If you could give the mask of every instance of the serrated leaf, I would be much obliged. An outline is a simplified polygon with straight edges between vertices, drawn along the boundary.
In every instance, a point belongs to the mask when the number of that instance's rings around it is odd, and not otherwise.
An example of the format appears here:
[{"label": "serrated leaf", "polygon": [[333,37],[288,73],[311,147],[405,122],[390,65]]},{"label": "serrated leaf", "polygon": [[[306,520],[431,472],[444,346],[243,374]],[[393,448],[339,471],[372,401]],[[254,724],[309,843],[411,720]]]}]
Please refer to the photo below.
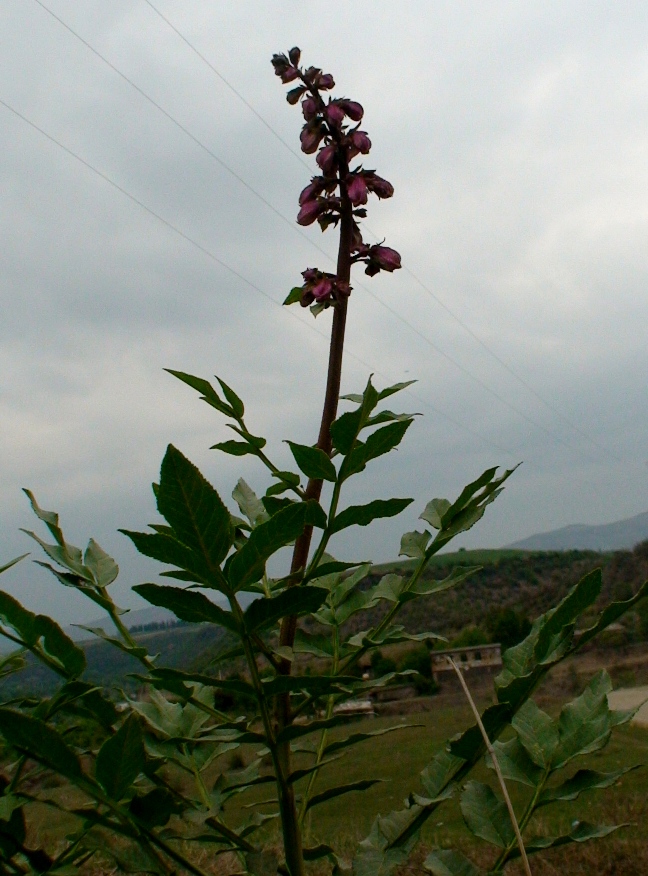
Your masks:
[{"label": "serrated leaf", "polygon": [[323,755],[325,756],[357,744],[366,740],[400,730],[423,726],[423,725],[401,724],[375,731],[361,732],[355,733],[345,738],[330,743],[324,748]]},{"label": "serrated leaf", "polygon": [[15,565],[23,559],[29,555],[26,553],[22,555],[13,559],[0,567],[0,574],[6,571]]},{"label": "serrated leaf", "polygon": [[350,452],[359,433],[366,423],[372,411],[378,403],[378,394],[369,379],[363,395],[361,404],[355,411],[344,413],[331,425],[330,431],[333,447],[345,456]]},{"label": "serrated leaf", "polygon": [[365,505],[350,506],[338,514],[330,525],[329,532],[334,533],[353,525],[366,526],[376,519],[397,516],[414,500],[393,498],[388,500],[375,500]]},{"label": "serrated leaf", "polygon": [[38,636],[42,637],[44,651],[55,659],[69,676],[75,677],[81,674],[86,666],[85,652],[71,640],[51,618],[39,614],[35,619],[34,630]]},{"label": "serrated leaf", "polygon": [[310,586],[289,587],[277,596],[269,598],[262,597],[252,602],[245,612],[244,617],[244,623],[248,633],[260,631],[268,628],[287,615],[299,616],[316,611],[326,599],[327,593],[323,588]]},{"label": "serrated leaf", "polygon": [[223,609],[207,598],[204,594],[176,587],[148,583],[139,585],[135,585],[132,589],[153,605],[169,609],[180,619],[188,622],[195,623],[209,622],[223,627],[237,633],[239,632],[238,624],[232,613]]},{"label": "serrated leaf", "polygon": [[[531,838],[525,841],[525,847],[528,854],[543,850],[557,847],[575,842],[580,843],[599,838],[603,838],[615,831],[628,825],[624,824],[611,826],[597,826],[584,822],[578,822],[576,827],[568,834],[556,837],[544,836]],[[519,856],[519,849],[513,848],[509,858],[514,859]]]},{"label": "serrated leaf", "polygon": [[399,556],[405,556],[420,559],[424,557],[431,535],[426,529],[423,533],[416,531],[406,533],[402,536],[400,547]]},{"label": "serrated leaf", "polygon": [[187,374],[183,372],[170,369],[163,369],[183,382],[201,393],[202,399],[211,406],[228,416],[233,415],[233,411],[230,405],[229,405],[221,399],[216,391],[207,380]]},{"label": "serrated leaf", "polygon": [[445,591],[454,587],[465,580],[481,568],[476,566],[474,567],[457,567],[452,570],[450,574],[443,579],[434,579],[420,578],[408,589],[401,594],[401,602],[405,602],[421,596],[427,596]]},{"label": "serrated leaf", "polygon": [[82,778],[83,774],[79,760],[57,731],[39,719],[21,713],[8,708],[0,708],[0,732],[9,744],[74,782]]},{"label": "serrated leaf", "polygon": [[460,801],[460,807],[465,822],[469,829],[474,835],[499,848],[505,848],[516,838],[505,802],[497,798],[490,786],[473,781],[467,783]]},{"label": "serrated leaf", "polygon": [[573,801],[582,793],[590,790],[607,788],[613,785],[626,773],[637,768],[642,765],[636,765],[611,772],[605,773],[588,769],[580,769],[571,777],[556,787],[545,788],[539,796],[537,808],[558,801]]},{"label": "serrated leaf", "polygon": [[31,646],[35,644],[38,639],[38,634],[35,628],[36,615],[24,607],[12,596],[4,591],[0,591],[0,622],[12,628],[21,638],[27,645]]},{"label": "serrated leaf", "polygon": [[100,627],[91,627],[79,624],[75,624],[75,626],[92,634],[105,641],[109,642],[112,646],[117,648],[139,660],[148,656],[148,650],[142,646],[137,646],[133,647],[126,642],[107,633]]},{"label": "serrated leaf", "polygon": [[230,405],[236,417],[240,419],[244,416],[244,404],[237,394],[220,378],[216,376],[225,397],[227,401]]},{"label": "serrated leaf", "polygon": [[377,585],[372,590],[372,596],[374,600],[383,599],[394,603],[398,602],[405,582],[403,577],[393,573],[389,573],[381,578]]},{"label": "serrated leaf", "polygon": [[442,528],[442,521],[444,516],[452,504],[446,499],[435,498],[428,503],[419,518],[430,524],[433,528],[438,530]]},{"label": "serrated leaf", "polygon": [[115,735],[107,739],[98,752],[96,762],[96,777],[110,797],[117,801],[121,800],[133,782],[144,769],[146,762],[142,731],[139,719],[135,714],[130,714],[121,726]]},{"label": "serrated leaf", "polygon": [[248,540],[233,557],[229,565],[229,579],[234,591],[239,590],[248,584],[257,581],[263,574],[267,560],[278,550],[294,541],[301,533],[306,525],[326,527],[326,516],[318,503],[311,500],[307,502],[298,502],[280,511],[267,521],[257,526],[252,532]]},{"label": "serrated leaf", "polygon": [[219,570],[218,577],[213,575],[201,556],[196,554],[176,539],[164,532],[148,533],[142,533],[121,529],[120,532],[130,538],[137,550],[142,554],[163,563],[176,566],[194,576],[191,580],[196,580],[211,587],[220,583],[219,590],[225,582]]},{"label": "serrated leaf", "polygon": [[167,668],[157,668],[152,670],[152,676],[163,681],[180,681],[184,683],[195,684],[199,684],[208,687],[240,694],[247,696],[254,696],[254,689],[252,685],[245,681],[236,678],[232,679],[215,677],[204,673],[196,673]]},{"label": "serrated leaf", "polygon": [[558,722],[559,741],[552,760],[552,768],[557,769],[578,755],[587,754],[600,749],[607,743],[611,732],[610,712],[606,695],[613,689],[608,673],[601,669],[592,679],[581,696],[562,708]]},{"label": "serrated leaf", "polygon": [[206,480],[197,468],[173,446],[169,445],[161,466],[160,486],[157,501],[159,511],[174,530],[178,539],[202,559],[212,573],[219,568],[233,542],[233,532],[229,513],[216,491]]},{"label": "serrated leaf", "polygon": [[333,657],[333,643],[331,637],[321,634],[311,634],[298,627],[296,631],[293,647],[294,653],[307,653],[319,657]]},{"label": "serrated leaf", "polygon": [[378,779],[372,780],[362,780],[330,788],[325,791],[315,795],[309,799],[306,808],[309,810],[320,804],[351,792],[357,792],[366,790],[384,780]]},{"label": "serrated leaf", "polygon": [[233,456],[256,455],[256,451],[251,445],[246,442],[242,442],[233,440],[228,440],[211,446],[210,449],[216,449]]},{"label": "serrated leaf", "polygon": [[284,301],[283,300],[283,305],[289,305],[300,302],[303,292],[303,287],[297,286],[291,289],[288,295]]},{"label": "serrated leaf", "polygon": [[410,380],[408,381],[400,382],[385,388],[378,393],[378,400],[381,401],[390,396],[407,388],[417,382],[416,380]]},{"label": "serrated leaf", "polygon": [[525,702],[512,719],[512,725],[516,732],[521,743],[533,762],[542,769],[548,769],[559,741],[557,724],[546,713],[539,709],[533,700],[529,699]]},{"label": "serrated leaf", "polygon": [[409,419],[393,422],[373,432],[364,443],[360,443],[353,449],[341,470],[344,474],[345,479],[363,470],[368,462],[389,452],[399,445],[413,420]]},{"label": "serrated leaf", "polygon": [[[475,724],[453,738],[449,744],[449,750],[454,756],[459,757],[467,761],[473,761],[476,752],[481,752],[485,746],[480,728]],[[490,706],[482,713],[481,720],[489,739],[494,739],[511,718],[511,710],[508,704],[499,703]]]},{"label": "serrated leaf", "polygon": [[92,572],[96,585],[100,588],[104,588],[110,585],[117,577],[119,572],[119,568],[113,558],[106,553],[94,539],[90,539],[84,555],[84,565]]},{"label": "serrated leaf", "polygon": [[300,470],[309,478],[317,480],[323,480],[335,482],[337,478],[337,472],[328,455],[324,451],[317,447],[313,447],[296,443],[291,441],[287,441],[296,463]]},{"label": "serrated leaf", "polygon": [[447,750],[441,750],[434,758],[424,769],[420,774],[421,782],[425,791],[427,796],[431,799],[435,799],[441,794],[451,781],[453,776],[461,765],[465,763],[465,759],[456,756]]},{"label": "serrated leaf", "polygon": [[307,675],[300,676],[292,675],[278,675],[273,678],[263,682],[264,693],[269,697],[281,695],[287,693],[299,693],[304,691],[316,696],[324,696],[341,689],[350,690],[361,686],[357,677],[353,676],[341,676]]},{"label": "serrated leaf", "polygon": [[253,528],[268,520],[269,515],[263,503],[245,481],[243,478],[240,478],[232,493],[232,497],[236,502],[241,512],[247,519]]},{"label": "serrated leaf", "polygon": [[[535,788],[539,783],[544,773],[543,769],[534,763],[517,737],[505,742],[496,741],[493,746],[504,779],[514,781]],[[489,768],[495,768],[490,754],[486,754],[486,763]]]},{"label": "serrated leaf", "polygon": [[426,858],[423,864],[424,869],[436,876],[482,876],[483,871],[479,869],[467,858],[460,852],[453,850],[449,850],[435,849]]}]

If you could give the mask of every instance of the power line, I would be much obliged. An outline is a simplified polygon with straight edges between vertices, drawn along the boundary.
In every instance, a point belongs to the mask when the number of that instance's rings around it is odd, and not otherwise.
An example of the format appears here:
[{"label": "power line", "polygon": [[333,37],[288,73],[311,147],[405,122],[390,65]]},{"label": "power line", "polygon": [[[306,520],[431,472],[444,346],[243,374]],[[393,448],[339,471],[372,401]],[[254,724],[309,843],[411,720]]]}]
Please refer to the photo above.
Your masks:
[{"label": "power line", "polygon": [[[409,268],[405,267],[404,271],[475,340],[490,356],[530,393],[558,418],[599,449],[618,462],[624,462],[605,446],[596,441],[591,435],[569,419],[554,405],[545,399],[537,390],[503,359],[481,338],[440,298],[429,289]],[[248,108],[288,151],[310,170],[309,166],[303,159],[276,131],[247,100],[190,41],[171,21],[158,10],[150,0],[143,0],[152,9],[187,46]],[[433,344],[398,314],[392,311],[400,319],[428,343],[440,354],[466,374],[475,380],[501,402],[536,427],[541,429],[561,443],[566,443],[545,427],[537,423],[502,398],[480,380]],[[365,226],[377,240],[377,235]]]},{"label": "power line", "polygon": [[[298,234],[332,262],[331,256],[274,206],[242,177],[228,165],[212,150],[131,79],[119,69],[62,19],[40,0],[35,0],[36,3],[140,95],[144,99],[187,136],[254,196],[277,216],[294,232]],[[383,301],[364,284],[355,282],[355,287],[363,289],[375,301],[426,343],[436,352],[498,401],[533,427],[541,430],[555,441],[582,454],[582,450],[566,441],[539,422],[526,414],[453,358],[413,325],[398,312]],[[183,40],[234,92],[269,128],[269,126],[238,92],[221,75],[201,53],[194,49],[189,42],[149,1],[145,1]],[[278,139],[287,146],[284,140],[277,135]]]},{"label": "power line", "polygon": [[[0,98],[0,105],[66,153],[142,209],[170,230],[250,288],[259,293],[270,302],[320,336],[328,343],[329,337],[310,322],[303,322],[291,308],[287,310],[267,292],[221,259],[215,254],[154,210],[114,180],[46,131],[6,101]],[[504,448],[456,420],[442,410],[419,398],[408,389],[409,394],[417,401],[467,433],[500,452],[512,454],[511,450]],[[371,366],[347,348],[345,352],[365,368],[371,370]],[[376,372],[388,381],[392,379],[379,372]]]}]

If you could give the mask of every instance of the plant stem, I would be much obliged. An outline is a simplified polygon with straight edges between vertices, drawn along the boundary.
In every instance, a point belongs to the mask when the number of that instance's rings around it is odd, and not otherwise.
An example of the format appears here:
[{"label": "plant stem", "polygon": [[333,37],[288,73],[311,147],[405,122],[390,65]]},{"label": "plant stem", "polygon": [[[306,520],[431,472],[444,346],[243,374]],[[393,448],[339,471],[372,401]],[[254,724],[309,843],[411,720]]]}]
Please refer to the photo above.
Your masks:
[{"label": "plant stem", "polygon": [[524,869],[527,876],[532,876],[524,844],[518,823],[499,764],[496,753],[483,724],[478,710],[461,671],[453,659],[448,656],[448,660],[457,675],[483,738],[484,742],[492,760],[505,801],[516,838],[522,860]]}]

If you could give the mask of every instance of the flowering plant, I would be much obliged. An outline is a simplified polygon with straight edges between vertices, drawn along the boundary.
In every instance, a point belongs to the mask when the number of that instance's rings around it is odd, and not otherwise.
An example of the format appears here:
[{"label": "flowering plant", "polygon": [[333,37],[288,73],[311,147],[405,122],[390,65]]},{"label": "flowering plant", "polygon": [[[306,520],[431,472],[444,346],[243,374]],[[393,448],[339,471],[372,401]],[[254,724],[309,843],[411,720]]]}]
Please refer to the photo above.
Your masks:
[{"label": "flowering plant", "polygon": [[[344,484],[400,445],[414,416],[385,409],[381,403],[410,385],[404,382],[378,390],[370,378],[362,393],[343,397],[351,408],[338,415],[345,323],[350,299],[352,265],[362,263],[368,276],[401,268],[400,254],[388,246],[365,243],[361,228],[369,195],[392,197],[392,184],[354,161],[369,154],[372,140],[360,127],[365,111],[354,99],[325,97],[334,87],[333,77],[316,67],[301,68],[299,48],[273,57],[274,71],[290,89],[287,102],[300,105],[305,121],[300,137],[303,152],[315,155],[319,170],[299,196],[298,223],[339,230],[336,273],[308,268],[285,302],[333,312],[327,381],[318,441],[313,446],[289,442],[295,470],[283,471],[273,462],[265,440],[248,429],[243,401],[227,383],[171,371],[228,421],[238,438],[214,446],[233,456],[252,455],[268,470],[271,483],[260,498],[241,479],[232,494],[238,510],[232,512],[204,476],[176,447],[168,446],[153,494],[164,521],[147,532],[125,532],[141,553],[163,563],[173,584],[142,583],[134,588],[149,603],[169,609],[182,621],[215,625],[224,643],[211,672],[166,668],[127,629],[109,590],[119,571],[115,563],[92,539],[84,552],[66,541],[56,513],[43,510],[28,492],[34,513],[46,527],[54,543],[30,533],[48,556],[44,564],[62,585],[74,588],[106,611],[116,632],[93,631],[137,661],[147,693],[118,710],[109,694],[87,680],[85,654],[52,619],[31,613],[9,594],[0,591],[0,632],[20,649],[0,663],[3,676],[22,670],[26,651],[58,676],[57,690],[48,698],[18,697],[0,705],[0,727],[7,763],[0,777],[0,873],[80,873],[97,853],[110,857],[124,872],[205,874],[198,848],[237,857],[237,873],[302,875],[311,861],[357,876],[389,876],[409,859],[429,818],[453,796],[458,797],[468,832],[496,848],[489,873],[499,873],[518,856],[528,872],[531,852],[604,835],[615,828],[578,822],[562,836],[528,835],[534,814],[542,807],[615,783],[622,774],[583,770],[564,776],[575,757],[604,747],[614,726],[631,717],[608,710],[609,677],[602,672],[554,720],[530,698],[549,670],[591,640],[648,592],[646,585],[628,600],[606,606],[585,630],[575,631],[584,613],[590,617],[601,588],[600,570],[587,575],[553,609],[536,619],[526,640],[505,652],[503,670],[495,681],[495,702],[430,759],[400,810],[377,817],[350,862],[318,834],[316,807],[371,788],[374,776],[336,786],[320,784],[332,760],[404,725],[332,738],[329,732],[345,723],[340,705],[393,682],[396,672],[365,680],[356,669],[377,648],[404,642],[432,642],[436,632],[410,633],[396,621],[404,604],[429,599],[463,581],[473,570],[457,566],[442,580],[424,574],[434,554],[478,522],[513,472],[490,468],[464,488],[455,500],[432,498],[421,512],[422,528],[404,533],[399,552],[411,562],[375,581],[369,577],[371,564],[334,559],[330,551],[334,536],[346,528],[401,514],[414,500],[396,497],[341,507]],[[57,844],[35,844],[30,822],[43,807],[66,808],[38,780],[53,773],[76,790],[67,812],[75,827]],[[435,876],[478,876],[483,871],[457,850],[432,849],[422,866]],[[234,802],[263,785],[274,788],[266,808],[244,818]],[[282,576],[271,577],[267,561],[292,544],[292,561]],[[226,755],[245,745],[255,753],[244,769],[228,769]],[[483,760],[496,774],[499,786],[467,779]],[[94,728],[89,745],[70,734],[80,719]],[[245,714],[228,714],[220,700],[229,694],[245,704]],[[511,805],[506,782],[520,783],[522,808]],[[305,673],[305,660],[324,662],[323,674]],[[382,607],[375,624],[362,628],[368,609]],[[227,672],[235,659],[245,663],[243,675]],[[264,825],[280,824],[278,845]]]}]

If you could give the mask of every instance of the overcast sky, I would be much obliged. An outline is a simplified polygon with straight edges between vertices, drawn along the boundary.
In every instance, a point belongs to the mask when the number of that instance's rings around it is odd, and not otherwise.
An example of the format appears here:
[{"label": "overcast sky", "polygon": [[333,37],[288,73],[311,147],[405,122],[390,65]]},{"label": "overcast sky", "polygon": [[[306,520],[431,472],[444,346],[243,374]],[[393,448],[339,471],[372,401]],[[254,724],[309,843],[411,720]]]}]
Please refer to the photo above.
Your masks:
[{"label": "overcast sky", "polygon": [[[648,186],[648,19],[645,2],[331,2],[323,4],[180,0],[4,0],[0,6],[2,229],[0,388],[1,563],[32,547],[17,528],[35,526],[20,487],[32,488],[43,508],[58,510],[70,541],[84,545],[91,535],[114,554],[124,570],[117,598],[135,607],[127,588],[154,574],[116,529],[143,528],[156,518],[150,485],[170,440],[199,465],[227,501],[240,474],[262,492],[268,481],[255,465],[207,449],[228,434],[220,417],[162,368],[225,378],[246,401],[249,427],[268,438],[275,459],[289,464],[284,438],[311,444],[316,438],[325,374],[330,317],[279,305],[306,267],[330,268],[336,237],[296,226],[297,196],[315,163],[298,152],[301,112],[289,106],[269,63],[272,53],[300,45],[304,60],[335,74],[338,94],[362,101],[373,146],[369,164],[396,186],[393,200],[370,203],[369,231],[402,253],[405,271],[369,279],[359,272],[351,296],[343,390],[359,391],[372,371],[378,385],[415,378],[419,383],[391,406],[422,413],[400,451],[373,464],[348,497],[355,502],[394,495],[415,497],[411,510],[371,531],[356,528],[338,543],[343,558],[386,560],[396,556],[399,540],[431,497],[455,495],[488,465],[524,463],[482,522],[457,545],[494,547],[570,523],[603,524],[648,510],[647,282]],[[97,615],[28,561],[3,576],[2,585],[30,605],[68,622]]]}]

